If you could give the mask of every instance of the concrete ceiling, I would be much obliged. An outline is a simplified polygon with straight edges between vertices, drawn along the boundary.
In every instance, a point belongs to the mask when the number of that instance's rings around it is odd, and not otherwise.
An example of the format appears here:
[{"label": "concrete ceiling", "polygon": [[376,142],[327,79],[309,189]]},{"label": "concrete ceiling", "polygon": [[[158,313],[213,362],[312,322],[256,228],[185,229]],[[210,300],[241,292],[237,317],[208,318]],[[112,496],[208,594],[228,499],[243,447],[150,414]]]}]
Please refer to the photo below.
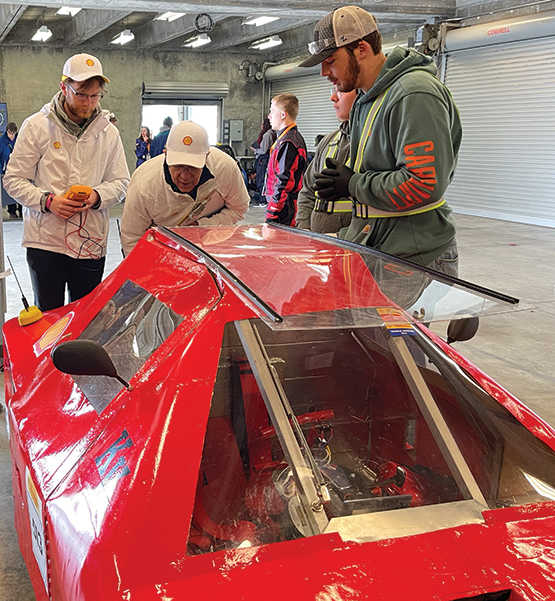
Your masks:
[{"label": "concrete ceiling", "polygon": [[[184,41],[196,33],[195,17],[202,13],[210,15],[214,26],[209,34],[213,41],[200,51],[242,51],[255,40],[312,25],[331,9],[330,3],[322,0],[221,0],[192,0],[181,2],[170,0],[34,0],[17,4],[4,0],[0,0],[0,45],[43,45],[73,47],[84,45],[88,48],[106,47],[114,36],[124,29],[131,29],[136,39],[123,47],[128,50],[161,48],[167,50],[176,50],[182,48]],[[374,0],[357,3],[374,14],[384,32],[399,29],[416,28],[423,23],[452,18],[455,14],[456,0]],[[278,20],[261,27],[242,25],[247,16],[280,16]],[[54,33],[48,42],[33,42],[29,39],[40,25],[45,25]],[[154,17],[166,11],[187,13],[173,22],[153,21]],[[56,15],[61,5],[85,9],[73,17]]]},{"label": "concrete ceiling", "polygon": [[[174,51],[183,49],[183,43],[197,32],[196,17],[202,13],[210,16],[213,27],[209,33],[213,43],[201,48],[199,52],[221,51],[246,53],[253,41],[272,35],[280,35],[284,42],[283,46],[266,53],[273,57],[303,50],[311,37],[314,23],[332,8],[344,3],[330,3],[324,0],[222,0],[190,0],[183,2],[171,0],[33,0],[21,3],[0,0],[0,46],[37,46],[74,47],[76,51],[113,48],[109,43],[121,30],[130,29],[136,38],[122,48],[129,51],[146,50],[161,50]],[[500,6],[499,0],[368,0],[352,3],[360,5],[374,14],[385,37],[397,35],[401,32],[414,31],[421,25],[471,15],[473,7],[477,10],[484,10],[488,4]],[[279,20],[260,27],[242,24],[247,16],[280,16]],[[32,42],[30,38],[40,25],[46,25],[54,34],[48,42]],[[173,22],[153,21],[154,17],[166,11],[187,13]],[[83,9],[74,17],[56,15],[61,5]],[[532,4],[528,0],[503,0],[506,7]]]}]

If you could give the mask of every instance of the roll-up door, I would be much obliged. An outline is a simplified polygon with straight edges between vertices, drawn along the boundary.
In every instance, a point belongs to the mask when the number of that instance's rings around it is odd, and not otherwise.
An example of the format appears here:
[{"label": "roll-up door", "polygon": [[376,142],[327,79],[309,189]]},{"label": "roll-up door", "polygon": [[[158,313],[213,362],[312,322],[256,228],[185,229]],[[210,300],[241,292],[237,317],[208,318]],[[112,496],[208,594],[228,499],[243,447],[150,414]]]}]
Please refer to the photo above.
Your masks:
[{"label": "roll-up door", "polygon": [[[447,52],[445,82],[450,89],[460,112],[463,126],[463,138],[455,176],[446,193],[447,201],[457,212],[533,224],[555,227],[555,62],[555,36],[538,38]],[[492,35],[510,33],[509,26],[505,24],[504,29],[491,29]]]},{"label": "roll-up door", "polygon": [[156,103],[173,104],[181,104],[194,100],[196,104],[203,101],[211,103],[221,100],[227,96],[229,92],[229,86],[227,83],[215,82],[144,82],[142,90],[142,100],[143,104],[152,104]]},{"label": "roll-up door", "polygon": [[281,93],[292,93],[299,99],[299,114],[296,121],[300,132],[304,138],[308,149],[313,151],[315,147],[314,143],[315,137],[319,134],[327,134],[338,128],[338,121],[330,99],[331,85],[327,79],[317,74],[276,80],[271,82],[271,96]]}]

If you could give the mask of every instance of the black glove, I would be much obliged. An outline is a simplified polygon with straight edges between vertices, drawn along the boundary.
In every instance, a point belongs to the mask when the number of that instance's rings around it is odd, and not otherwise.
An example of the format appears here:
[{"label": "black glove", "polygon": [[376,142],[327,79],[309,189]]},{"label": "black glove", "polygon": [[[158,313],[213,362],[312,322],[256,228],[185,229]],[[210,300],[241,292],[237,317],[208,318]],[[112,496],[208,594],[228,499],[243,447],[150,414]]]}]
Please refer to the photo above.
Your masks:
[{"label": "black glove", "polygon": [[320,173],[315,176],[315,188],[318,192],[320,197],[325,200],[336,200],[340,198],[344,198],[349,196],[349,183],[354,171],[345,165],[331,158],[326,158],[326,168]]}]

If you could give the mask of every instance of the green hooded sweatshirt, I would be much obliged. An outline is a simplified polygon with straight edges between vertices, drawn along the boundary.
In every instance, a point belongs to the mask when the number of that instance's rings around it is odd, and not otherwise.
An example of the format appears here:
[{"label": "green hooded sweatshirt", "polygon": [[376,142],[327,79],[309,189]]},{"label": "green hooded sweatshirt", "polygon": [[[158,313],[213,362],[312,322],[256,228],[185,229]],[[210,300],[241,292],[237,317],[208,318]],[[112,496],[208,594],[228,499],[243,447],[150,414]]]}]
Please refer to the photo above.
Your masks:
[{"label": "green hooded sweatshirt", "polygon": [[[449,91],[436,77],[436,69],[432,59],[413,50],[396,47],[390,54],[373,86],[368,92],[359,94],[351,113],[351,166],[356,171],[349,183],[350,195],[365,207],[367,218],[353,216],[350,226],[339,234],[344,238],[427,266],[442,253],[455,239],[455,229],[449,207],[442,202],[444,193],[454,174],[462,133],[459,115]],[[374,102],[380,107],[375,116],[369,135],[363,133]]]}]

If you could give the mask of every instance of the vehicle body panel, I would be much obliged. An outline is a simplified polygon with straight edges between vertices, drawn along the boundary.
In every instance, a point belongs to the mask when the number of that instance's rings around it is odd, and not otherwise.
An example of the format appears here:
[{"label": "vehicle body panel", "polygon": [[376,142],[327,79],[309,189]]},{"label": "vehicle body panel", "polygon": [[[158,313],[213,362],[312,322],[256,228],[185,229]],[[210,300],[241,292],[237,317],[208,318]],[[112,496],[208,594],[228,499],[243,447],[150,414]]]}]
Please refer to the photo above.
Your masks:
[{"label": "vehicle body panel", "polygon": [[[326,601],[363,599],[386,600],[453,601],[496,591],[511,590],[510,601],[545,601],[555,598],[555,501],[483,510],[481,522],[371,542],[349,542],[335,532],[263,545],[190,555],[187,548],[206,430],[213,399],[226,323],[259,317],[256,306],[220,274],[211,272],[195,253],[188,252],[162,230],[149,230],[123,264],[86,298],[46,314],[41,321],[22,329],[14,319],[5,324],[6,387],[16,524],[21,548],[38,601],[140,601],[200,599],[284,599]],[[357,253],[267,226],[231,228],[185,228],[176,231],[230,268],[253,292],[283,316],[373,307],[400,308],[382,292]],[[130,279],[185,319],[132,377],[129,390],[123,388],[99,414],[71,376],[55,370],[49,353],[56,344],[79,336],[123,284]],[[408,320],[550,450],[555,452],[555,431],[509,393],[407,313]],[[31,476],[43,514],[46,584],[33,549],[26,473]],[[365,318],[366,325],[384,326],[378,317]],[[470,456],[474,442],[467,443]]]}]

